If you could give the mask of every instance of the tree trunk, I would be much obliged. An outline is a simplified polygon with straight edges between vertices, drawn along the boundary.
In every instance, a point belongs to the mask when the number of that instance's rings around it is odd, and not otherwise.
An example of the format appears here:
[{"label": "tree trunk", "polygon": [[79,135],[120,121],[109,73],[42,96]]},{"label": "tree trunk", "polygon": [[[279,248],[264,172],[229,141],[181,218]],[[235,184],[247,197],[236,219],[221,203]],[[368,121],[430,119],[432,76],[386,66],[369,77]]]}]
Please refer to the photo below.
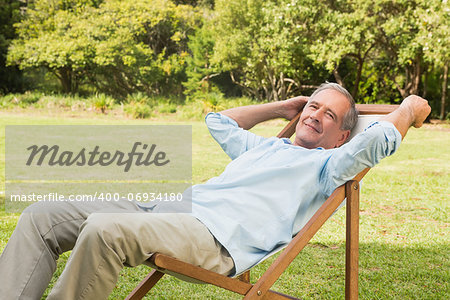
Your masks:
[{"label": "tree trunk", "polygon": [[443,120],[444,120],[445,116],[445,109],[446,93],[447,89],[448,71],[448,62],[446,62],[444,66],[444,71],[442,87],[441,106],[440,115],[440,119]]},{"label": "tree trunk", "polygon": [[340,75],[337,70],[337,66],[333,71],[333,74],[335,78],[337,83],[343,87],[345,88],[345,86],[341,76]]},{"label": "tree trunk", "polygon": [[271,91],[269,96],[267,97],[268,101],[279,101],[278,96],[276,84],[276,76],[274,72],[266,66],[267,73],[268,79],[270,83]]},{"label": "tree trunk", "polygon": [[355,82],[355,84],[353,90],[352,95],[355,100],[358,95],[359,89],[359,82],[361,81],[361,77],[364,63],[367,57],[371,50],[375,45],[375,43],[368,48],[362,56],[360,55],[362,54],[350,54],[350,56],[352,56],[356,58],[358,63],[358,67],[357,76]]},{"label": "tree trunk", "polygon": [[355,100],[356,98],[358,93],[359,87],[359,83],[361,79],[362,70],[364,61],[361,57],[357,57],[358,65],[357,75],[356,77],[355,84],[353,88],[352,95]]},{"label": "tree trunk", "polygon": [[282,100],[285,100],[286,98],[286,90],[284,76],[283,72],[281,72],[280,75],[279,83],[280,85],[278,98]]},{"label": "tree trunk", "polygon": [[412,77],[411,79],[413,83],[412,86],[411,91],[408,93],[417,95],[418,93],[419,86],[420,82],[421,70],[420,58],[418,57],[417,56],[415,63],[414,69],[412,73]]},{"label": "tree trunk", "polygon": [[427,88],[428,72],[428,67],[424,72],[423,83],[423,87],[422,98],[424,98],[425,99],[427,95]]},{"label": "tree trunk", "polygon": [[258,100],[258,101],[262,101],[262,98],[258,90],[250,87],[248,87],[236,80],[233,72],[230,72],[229,74],[231,79],[233,83],[241,87],[244,91],[244,93],[255,96]]},{"label": "tree trunk", "polygon": [[[399,86],[399,84],[395,81],[395,77],[393,78],[394,84],[395,84],[403,99],[410,95],[410,91],[412,86],[412,80],[410,80],[410,75],[409,68],[407,67],[405,67],[405,81],[404,86],[403,88]],[[411,76],[412,78],[412,75]]]},{"label": "tree trunk", "polygon": [[59,79],[63,88],[63,91],[66,93],[71,93],[72,91],[72,73],[70,69],[71,68],[63,67],[65,68],[58,69],[57,72],[58,76],[57,76]]}]

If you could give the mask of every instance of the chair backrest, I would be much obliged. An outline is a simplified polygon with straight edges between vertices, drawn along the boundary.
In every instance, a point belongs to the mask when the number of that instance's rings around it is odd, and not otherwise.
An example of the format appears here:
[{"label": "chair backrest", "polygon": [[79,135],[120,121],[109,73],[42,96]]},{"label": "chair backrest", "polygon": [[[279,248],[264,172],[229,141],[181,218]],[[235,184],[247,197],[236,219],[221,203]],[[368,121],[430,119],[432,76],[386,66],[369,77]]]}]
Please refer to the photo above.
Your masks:
[{"label": "chair backrest", "polygon": [[376,115],[360,115],[359,114],[357,123],[355,126],[352,130],[350,136],[349,135],[348,141],[350,140],[356,135],[361,132],[370,125],[370,123],[374,122],[380,119],[383,116],[378,114]]}]

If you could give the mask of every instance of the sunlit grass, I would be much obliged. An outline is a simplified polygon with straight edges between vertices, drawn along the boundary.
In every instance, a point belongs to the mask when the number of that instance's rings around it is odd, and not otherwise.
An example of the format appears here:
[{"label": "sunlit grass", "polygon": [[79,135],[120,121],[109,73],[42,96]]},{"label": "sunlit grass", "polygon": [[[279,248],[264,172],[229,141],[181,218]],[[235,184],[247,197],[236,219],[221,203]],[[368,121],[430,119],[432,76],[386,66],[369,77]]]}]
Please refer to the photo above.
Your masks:
[{"label": "sunlit grass", "polygon": [[[448,128],[429,125],[419,130],[412,129],[395,155],[383,161],[369,172],[362,185],[360,232],[360,275],[359,294],[362,299],[448,299],[450,295],[449,287],[450,277],[449,249],[450,243],[449,234],[450,132]],[[330,219],[302,252],[274,286],[275,290],[306,299],[344,299],[345,211],[341,210]],[[15,124],[39,125],[44,124],[168,124],[171,120],[131,120],[107,116],[70,118],[66,116],[39,116],[35,114],[16,114],[4,111],[0,116],[0,177],[1,190],[4,191],[4,126]],[[210,136],[202,121],[182,122],[193,126],[193,183],[202,183],[221,172],[230,160]],[[190,284],[166,275],[146,298],[151,299],[239,299],[238,295],[211,286]],[[110,299],[122,299],[131,291],[150,269],[144,265],[137,268],[125,268]],[[18,215],[6,214],[3,209],[0,213],[0,252],[4,247],[17,222]],[[283,122],[276,121],[263,124],[253,131],[266,136],[274,135],[282,128]],[[253,269],[252,282],[265,270],[274,257]],[[59,259],[57,271],[50,285],[55,282],[69,256],[68,252]]]}]

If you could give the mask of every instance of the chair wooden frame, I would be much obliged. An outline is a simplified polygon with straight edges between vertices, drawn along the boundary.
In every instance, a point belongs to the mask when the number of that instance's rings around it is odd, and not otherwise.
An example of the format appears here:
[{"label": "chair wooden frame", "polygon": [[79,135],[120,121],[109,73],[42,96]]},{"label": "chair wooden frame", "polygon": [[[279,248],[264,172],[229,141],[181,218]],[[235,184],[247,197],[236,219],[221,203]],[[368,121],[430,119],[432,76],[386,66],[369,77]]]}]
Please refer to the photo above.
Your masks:
[{"label": "chair wooden frame", "polygon": [[[151,264],[156,266],[126,298],[131,300],[140,299],[155,285],[164,274],[165,270],[206,283],[214,285],[243,295],[245,299],[297,299],[271,290],[270,289],[275,282],[326,221],[346,198],[346,244],[345,299],[358,299],[359,220],[359,182],[370,169],[367,168],[345,184],[337,188],[323,204],[260,278],[254,284],[250,284],[250,275],[249,270],[235,279],[215,273],[156,252],[150,259]],[[398,105],[375,105],[361,104],[356,106],[360,114],[387,114],[396,109]],[[295,131],[295,127],[300,117],[300,112],[278,135],[278,137],[291,137]]]}]

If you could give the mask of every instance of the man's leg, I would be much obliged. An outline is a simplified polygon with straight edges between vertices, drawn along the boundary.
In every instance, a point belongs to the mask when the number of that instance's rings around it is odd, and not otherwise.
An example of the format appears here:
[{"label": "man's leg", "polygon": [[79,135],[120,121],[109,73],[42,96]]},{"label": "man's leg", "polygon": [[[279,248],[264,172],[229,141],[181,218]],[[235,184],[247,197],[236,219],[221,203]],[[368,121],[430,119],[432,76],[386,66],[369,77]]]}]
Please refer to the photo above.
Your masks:
[{"label": "man's leg", "polygon": [[224,274],[228,274],[233,270],[234,264],[228,253],[215,239],[204,225],[195,218],[187,214],[145,213],[93,213],[82,225],[78,239],[65,268],[47,299],[106,299],[113,289],[123,266],[136,266],[146,261],[152,253],[159,252],[202,267]]},{"label": "man's leg", "polygon": [[122,202],[83,202],[79,203],[65,202],[39,202],[26,208],[20,217],[17,225],[0,258],[0,297],[7,299],[39,299],[47,287],[56,268],[56,261],[60,254],[73,248],[77,239],[80,226],[92,212],[107,208],[106,207],[137,210],[134,204],[127,201]]}]

